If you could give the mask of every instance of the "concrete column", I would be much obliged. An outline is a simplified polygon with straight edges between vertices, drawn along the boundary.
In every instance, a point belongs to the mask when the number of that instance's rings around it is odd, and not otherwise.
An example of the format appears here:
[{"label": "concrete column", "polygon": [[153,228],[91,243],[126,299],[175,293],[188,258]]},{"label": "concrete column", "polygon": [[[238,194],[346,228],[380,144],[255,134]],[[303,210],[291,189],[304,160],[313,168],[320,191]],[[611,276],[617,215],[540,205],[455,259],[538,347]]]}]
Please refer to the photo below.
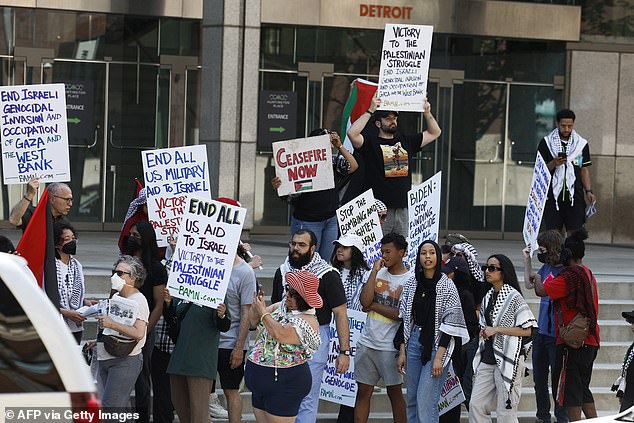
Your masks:
[{"label": "concrete column", "polygon": [[249,230],[253,225],[255,169],[255,145],[257,129],[258,73],[260,20],[260,0],[208,0],[203,3],[202,43],[201,58],[202,70],[201,91],[201,121],[200,144],[207,144],[212,194],[214,197],[223,196],[237,199],[249,210],[244,229]]}]

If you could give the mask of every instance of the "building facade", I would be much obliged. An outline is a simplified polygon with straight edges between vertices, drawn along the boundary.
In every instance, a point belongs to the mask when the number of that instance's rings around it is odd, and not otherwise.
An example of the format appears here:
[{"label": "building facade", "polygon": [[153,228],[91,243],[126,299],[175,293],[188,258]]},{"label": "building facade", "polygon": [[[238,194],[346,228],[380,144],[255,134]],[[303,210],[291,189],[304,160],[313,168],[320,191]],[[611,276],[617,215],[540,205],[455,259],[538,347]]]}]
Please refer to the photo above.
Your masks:
[{"label": "building facade", "polygon": [[[439,171],[443,172],[441,231],[458,231],[480,237],[511,238],[519,236],[538,141],[553,127],[556,110],[567,105],[577,113],[576,129],[589,140],[593,159],[592,176],[599,212],[588,224],[593,241],[634,244],[634,229],[622,228],[619,221],[628,220],[634,152],[634,121],[629,117],[634,106],[634,33],[632,5],[600,1],[521,2],[470,0],[228,0],[156,2],[111,2],[101,11],[84,1],[13,1],[0,8],[0,74],[3,85],[63,81],[76,95],[69,111],[72,181],[75,202],[71,218],[87,229],[118,229],[132,195],[134,177],[142,178],[140,150],[203,143],[207,144],[214,195],[237,197],[249,210],[246,228],[255,232],[286,233],[291,211],[269,186],[273,171],[271,141],[302,136],[320,126],[343,132],[341,117],[354,78],[377,81],[384,24],[398,22],[434,25],[428,98],[443,130],[442,137],[417,156],[413,182],[418,183]],[[4,187],[0,204],[3,220],[22,194],[20,187]],[[420,114],[402,113],[398,123],[407,133],[424,129]],[[284,104],[283,120],[272,119],[267,108],[271,101]]]}]

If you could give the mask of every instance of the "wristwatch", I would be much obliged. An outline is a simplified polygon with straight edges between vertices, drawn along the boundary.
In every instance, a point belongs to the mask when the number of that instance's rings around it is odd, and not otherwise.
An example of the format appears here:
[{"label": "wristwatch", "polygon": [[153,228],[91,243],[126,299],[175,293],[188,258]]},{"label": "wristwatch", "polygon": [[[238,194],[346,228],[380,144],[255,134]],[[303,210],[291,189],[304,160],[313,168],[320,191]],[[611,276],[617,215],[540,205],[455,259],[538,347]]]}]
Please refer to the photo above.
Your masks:
[{"label": "wristwatch", "polygon": [[350,350],[345,350],[341,349],[340,348],[339,353],[349,357],[351,356],[351,354]]}]

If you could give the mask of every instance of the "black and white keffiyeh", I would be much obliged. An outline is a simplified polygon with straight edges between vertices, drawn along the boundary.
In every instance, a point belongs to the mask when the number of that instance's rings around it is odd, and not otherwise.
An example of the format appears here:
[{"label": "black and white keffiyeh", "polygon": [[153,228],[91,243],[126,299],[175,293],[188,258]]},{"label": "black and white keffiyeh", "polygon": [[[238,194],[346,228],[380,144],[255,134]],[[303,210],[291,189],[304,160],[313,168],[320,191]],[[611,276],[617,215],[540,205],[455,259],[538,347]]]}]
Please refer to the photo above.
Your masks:
[{"label": "black and white keffiyeh", "polygon": [[[80,263],[73,257],[71,257],[68,265],[64,264],[60,259],[56,258],[56,270],[60,303],[60,307],[69,310],[76,310],[83,305],[85,291],[83,270]],[[69,319],[65,319],[69,326],[81,329],[82,325],[77,325]],[[63,266],[67,266],[68,272],[64,275],[62,270]]]},{"label": "black and white keffiyeh", "polygon": [[[504,284],[498,293],[497,298],[492,310],[492,321],[494,327],[506,327],[537,328],[537,322],[527,303],[519,292],[508,284]],[[495,359],[510,399],[510,396],[514,383],[525,375],[517,375],[521,353],[528,355],[532,342],[522,344],[522,337],[496,334],[493,339],[493,348]],[[485,346],[485,342],[482,338],[472,364],[475,373],[481,361],[481,356]],[[485,296],[482,302],[481,310],[487,310],[495,289],[491,288]],[[480,323],[481,327],[487,326],[484,312],[480,312]]]},{"label": "black and white keffiyeh", "polygon": [[[574,187],[576,179],[574,168],[574,162],[582,153],[584,148],[587,144],[587,140],[583,138],[573,129],[567,144],[566,150],[567,162],[564,166],[557,166],[554,171],[551,182],[551,185],[556,207],[559,211],[558,198],[563,188],[564,183],[566,184],[567,192],[571,193],[570,197],[571,205],[574,205]],[[556,158],[561,151],[563,153],[562,142],[559,136],[559,131],[556,127],[550,134],[545,137],[547,146],[552,156]]]},{"label": "black and white keffiyeh", "polygon": [[621,397],[624,395],[626,387],[626,376],[629,369],[634,359],[634,343],[632,343],[625,355],[620,375],[616,380],[611,388],[611,390],[617,393],[617,397]]},{"label": "black and white keffiyeh", "polygon": [[320,280],[325,273],[335,270],[338,274],[338,271],[334,268],[316,252],[315,252],[310,262],[301,268],[296,268],[292,267],[287,256],[284,262],[279,268],[281,273],[283,290],[282,294],[285,295],[287,287],[286,279],[285,276],[287,272],[297,272],[303,270],[315,274]]},{"label": "black and white keffiyeh", "polygon": [[[458,292],[453,282],[443,274],[436,284],[434,346],[437,348],[440,340],[441,332],[446,334],[452,337],[443,358],[443,367],[448,364],[454,349],[454,337],[460,337],[463,345],[469,341],[469,335],[466,326]],[[404,339],[406,345],[408,343],[413,325],[413,312],[412,308],[418,282],[413,275],[405,284],[400,300],[399,307],[399,313],[404,325]]]},{"label": "black and white keffiyeh", "polygon": [[477,260],[478,255],[476,250],[474,246],[467,242],[464,242],[459,244],[455,244],[452,248],[452,252],[457,255],[462,255],[466,260],[472,277],[478,282],[485,282],[484,272],[482,270]]},{"label": "black and white keffiyeh", "polygon": [[360,295],[364,285],[369,278],[370,272],[361,268],[357,268],[354,272],[352,271],[342,272],[342,281],[347,301],[347,308],[359,311],[364,310],[360,302]]}]

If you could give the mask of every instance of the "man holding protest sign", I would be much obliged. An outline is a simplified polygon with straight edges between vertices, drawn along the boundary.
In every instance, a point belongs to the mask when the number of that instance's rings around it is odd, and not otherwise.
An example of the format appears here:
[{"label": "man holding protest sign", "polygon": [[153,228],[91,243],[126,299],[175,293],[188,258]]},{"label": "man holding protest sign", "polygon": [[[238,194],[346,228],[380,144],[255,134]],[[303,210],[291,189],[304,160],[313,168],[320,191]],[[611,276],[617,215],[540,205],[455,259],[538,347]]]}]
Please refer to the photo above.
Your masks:
[{"label": "man holding protest sign", "polygon": [[[9,222],[18,227],[24,232],[32,216],[35,208],[31,205],[39,187],[39,178],[34,178],[29,181],[27,185],[27,192],[12,209],[9,218]],[[50,194],[50,199],[51,213],[54,221],[58,221],[64,218],[69,214],[73,201],[72,189],[65,183],[56,182],[48,185],[48,190]]]},{"label": "man holding protest sign", "polygon": [[[385,203],[388,209],[387,220],[383,229],[384,233],[396,232],[406,237],[408,233],[408,221],[407,192],[411,189],[412,181],[411,170],[413,163],[413,157],[426,145],[438,138],[442,132],[431,112],[431,106],[429,102],[425,102],[423,115],[428,128],[422,133],[411,135],[398,134],[398,112],[385,110],[376,111],[382,103],[376,92],[372,99],[369,109],[354,122],[348,131],[348,136],[356,150],[360,151],[366,166],[366,188],[372,188],[376,198]],[[378,135],[372,135],[367,132],[361,133],[371,119],[378,130]]]},{"label": "man holding protest sign", "polygon": [[345,291],[339,273],[316,252],[317,244],[316,236],[312,231],[305,229],[299,229],[293,236],[289,246],[289,253],[286,260],[275,273],[273,281],[273,290],[271,296],[272,304],[284,299],[287,287],[284,283],[286,273],[305,270],[317,276],[320,281],[318,291],[323,300],[323,306],[315,311],[318,320],[321,343],[319,348],[309,362],[312,378],[311,390],[301,403],[296,422],[301,423],[315,423],[319,399],[319,394],[324,367],[328,359],[328,348],[330,344],[330,321],[334,313],[337,332],[340,342],[339,354],[336,360],[336,371],[342,374],[348,370],[350,362],[350,336],[346,305],[347,301]]}]

